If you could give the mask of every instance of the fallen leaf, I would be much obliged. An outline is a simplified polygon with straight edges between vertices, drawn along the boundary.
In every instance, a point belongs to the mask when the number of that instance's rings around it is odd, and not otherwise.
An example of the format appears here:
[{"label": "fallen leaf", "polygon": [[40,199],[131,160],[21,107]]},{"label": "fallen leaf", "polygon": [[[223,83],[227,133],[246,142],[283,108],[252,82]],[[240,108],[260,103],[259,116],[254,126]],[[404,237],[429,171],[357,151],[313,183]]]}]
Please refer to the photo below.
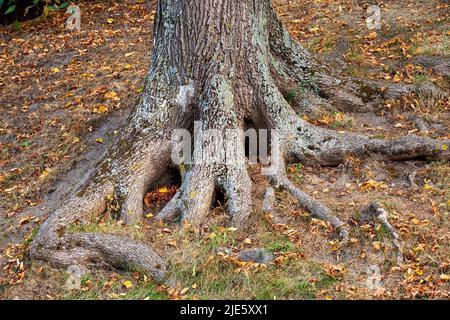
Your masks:
[{"label": "fallen leaf", "polygon": [[94,113],[98,113],[102,114],[108,112],[108,108],[106,106],[102,105],[99,106],[94,108],[93,111]]},{"label": "fallen leaf", "polygon": [[369,34],[366,38],[370,40],[373,40],[377,38],[377,33],[378,32],[374,31],[370,33]]},{"label": "fallen leaf", "polygon": [[122,284],[126,289],[130,289],[133,285],[133,283],[131,281],[127,280],[125,281],[123,281]]},{"label": "fallen leaf", "polygon": [[170,190],[166,187],[161,187],[163,188],[159,188],[158,191],[158,192],[163,193],[168,193],[169,191]]},{"label": "fallen leaf", "polygon": [[119,100],[119,99],[116,92],[112,91],[111,92],[107,92],[105,95],[105,98],[111,100],[115,100],[115,101]]},{"label": "fallen leaf", "polygon": [[382,246],[382,243],[377,241],[375,241],[374,243],[373,241],[373,246],[376,250],[380,250]]}]

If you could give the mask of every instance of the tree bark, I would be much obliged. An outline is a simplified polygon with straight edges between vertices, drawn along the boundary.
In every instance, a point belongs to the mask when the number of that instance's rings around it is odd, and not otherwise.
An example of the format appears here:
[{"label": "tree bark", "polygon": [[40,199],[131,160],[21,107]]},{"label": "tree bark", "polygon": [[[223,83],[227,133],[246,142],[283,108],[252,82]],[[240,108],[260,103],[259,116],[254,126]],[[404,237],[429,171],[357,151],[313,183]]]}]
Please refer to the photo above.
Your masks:
[{"label": "tree bark", "polygon": [[[410,137],[396,141],[383,141],[356,134],[341,134],[311,125],[299,116],[304,109],[289,104],[281,93],[291,84],[306,84],[303,106],[329,104],[345,108],[364,108],[367,104],[356,88],[361,85],[348,79],[339,79],[291,38],[276,15],[270,0],[160,0],[157,8],[152,59],[142,96],[121,131],[121,135],[107,154],[80,185],[76,193],[66,198],[63,204],[55,208],[41,227],[32,245],[31,255],[35,259],[46,260],[58,266],[67,266],[73,264],[99,264],[122,268],[126,266],[144,270],[157,279],[163,279],[166,268],[164,261],[148,245],[110,235],[74,234],[67,231],[71,224],[84,221],[93,214],[100,214],[107,206],[106,198],[116,197],[120,204],[119,218],[129,224],[138,222],[142,217],[143,197],[146,191],[157,185],[171,167],[172,133],[174,129],[186,129],[192,132],[195,121],[200,121],[203,130],[216,129],[223,132],[229,129],[242,129],[250,126],[259,129],[277,130],[280,141],[280,169],[269,178],[275,186],[292,193],[307,210],[317,217],[329,221],[345,238],[349,235],[345,224],[332,214],[330,210],[296,187],[284,175],[284,164],[290,161],[312,162],[328,165],[340,164],[349,153],[360,157],[375,154],[390,159],[402,159],[419,157],[448,158],[447,141]],[[231,224],[242,227],[252,211],[251,180],[245,164],[246,158],[244,148],[235,151],[239,161],[229,164],[223,164],[213,160],[190,167],[178,192],[157,217],[163,220],[185,220],[197,225],[206,220],[215,191],[221,190],[227,198]],[[200,140],[195,140],[194,149],[204,147]]]}]

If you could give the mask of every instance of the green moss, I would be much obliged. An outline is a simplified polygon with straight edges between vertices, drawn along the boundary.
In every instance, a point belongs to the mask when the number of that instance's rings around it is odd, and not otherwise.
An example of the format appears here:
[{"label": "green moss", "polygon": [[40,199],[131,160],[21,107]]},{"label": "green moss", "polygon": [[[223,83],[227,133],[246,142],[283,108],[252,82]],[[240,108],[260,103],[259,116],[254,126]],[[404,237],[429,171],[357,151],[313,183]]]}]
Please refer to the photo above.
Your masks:
[{"label": "green moss", "polygon": [[285,97],[286,101],[290,103],[291,102],[297,97],[297,92],[295,90],[292,90],[288,91],[285,95]]}]

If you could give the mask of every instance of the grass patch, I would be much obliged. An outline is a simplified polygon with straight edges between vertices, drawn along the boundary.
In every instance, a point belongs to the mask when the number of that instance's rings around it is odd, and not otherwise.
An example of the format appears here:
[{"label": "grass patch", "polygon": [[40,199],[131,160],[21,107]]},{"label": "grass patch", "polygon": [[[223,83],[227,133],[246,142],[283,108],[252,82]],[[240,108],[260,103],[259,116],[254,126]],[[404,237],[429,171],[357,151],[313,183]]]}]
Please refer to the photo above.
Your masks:
[{"label": "grass patch", "polygon": [[[237,244],[234,234],[227,231],[226,238],[222,232],[211,238],[201,238],[193,239],[172,254],[170,276],[176,282],[178,287],[190,287],[188,298],[212,299],[314,299],[318,289],[327,288],[335,283],[337,279],[329,279],[329,277],[318,264],[304,260],[296,256],[288,258],[279,264],[269,264],[265,268],[249,269],[240,268],[236,265],[219,257],[216,249],[226,245],[228,249]],[[274,252],[301,252],[299,248],[284,236],[275,232],[259,232],[254,244]]]},{"label": "grass patch", "polygon": [[[157,285],[153,282],[146,282],[133,280],[133,286],[127,289],[123,285],[123,278],[116,277],[112,282],[110,277],[107,277],[105,273],[101,273],[96,275],[85,275],[81,280],[81,290],[76,289],[72,290],[65,289],[63,284],[60,286],[63,288],[58,298],[62,300],[96,300],[100,299],[123,300],[167,300],[168,296],[165,292],[158,290]],[[67,274],[62,275],[61,283],[64,283]]]},{"label": "grass patch", "polygon": [[92,217],[85,223],[77,222],[70,225],[68,229],[68,233],[95,233],[126,236],[133,238],[134,240],[138,240],[143,238],[143,233],[142,231],[143,227],[141,224],[129,225],[125,225],[108,215],[103,215],[99,217]]},{"label": "grass patch", "polygon": [[278,233],[271,232],[267,232],[259,235],[259,243],[262,247],[274,252],[298,252],[300,251],[298,247],[290,241],[285,236]]}]

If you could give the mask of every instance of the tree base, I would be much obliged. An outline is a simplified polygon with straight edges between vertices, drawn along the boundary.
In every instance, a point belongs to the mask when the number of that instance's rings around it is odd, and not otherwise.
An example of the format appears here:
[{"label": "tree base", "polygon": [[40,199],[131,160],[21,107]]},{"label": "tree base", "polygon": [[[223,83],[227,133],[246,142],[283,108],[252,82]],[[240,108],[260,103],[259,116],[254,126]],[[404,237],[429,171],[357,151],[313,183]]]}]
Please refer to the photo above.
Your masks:
[{"label": "tree base", "polygon": [[[41,227],[32,245],[31,254],[33,259],[45,260],[57,266],[82,265],[104,265],[142,270],[158,280],[163,280],[167,267],[163,259],[146,245],[123,237],[69,232],[71,225],[83,221],[106,210],[112,199],[116,201],[117,218],[128,224],[139,222],[143,215],[143,198],[146,191],[157,186],[172,170],[171,153],[174,146],[171,136],[174,129],[185,129],[192,132],[194,120],[200,121],[203,130],[214,129],[223,132],[230,129],[266,129],[278,132],[280,146],[277,170],[266,177],[275,188],[288,190],[312,216],[329,222],[339,233],[344,242],[349,238],[349,228],[324,205],[296,187],[285,175],[286,163],[295,162],[339,165],[350,155],[358,157],[376,156],[380,158],[398,160],[415,158],[448,159],[450,142],[412,136],[390,141],[369,138],[363,135],[351,133],[339,133],[312,125],[301,118],[302,106],[291,106],[282,94],[288,86],[301,84],[305,90],[304,106],[334,105],[339,108],[363,109],[375,103],[380,84],[338,79],[299,45],[293,41],[276,16],[269,0],[263,1],[241,1],[229,6],[216,6],[209,3],[197,6],[195,1],[160,1],[155,24],[155,42],[151,67],[140,103],[136,106],[116,143],[81,184],[76,193],[64,200],[63,204],[51,214]],[[194,164],[184,174],[180,190],[156,217],[167,222],[186,221],[193,225],[201,225],[207,218],[215,192],[223,192],[227,200],[231,224],[239,228],[244,226],[252,212],[251,180],[246,167],[246,156],[243,150],[236,150],[237,161],[232,164],[218,163],[211,159],[202,164]],[[418,89],[382,84],[387,87],[383,95],[391,97]],[[272,192],[268,189],[266,207],[270,207]],[[206,146],[195,140],[194,151]],[[195,17],[202,17],[199,23],[191,24]]]}]

